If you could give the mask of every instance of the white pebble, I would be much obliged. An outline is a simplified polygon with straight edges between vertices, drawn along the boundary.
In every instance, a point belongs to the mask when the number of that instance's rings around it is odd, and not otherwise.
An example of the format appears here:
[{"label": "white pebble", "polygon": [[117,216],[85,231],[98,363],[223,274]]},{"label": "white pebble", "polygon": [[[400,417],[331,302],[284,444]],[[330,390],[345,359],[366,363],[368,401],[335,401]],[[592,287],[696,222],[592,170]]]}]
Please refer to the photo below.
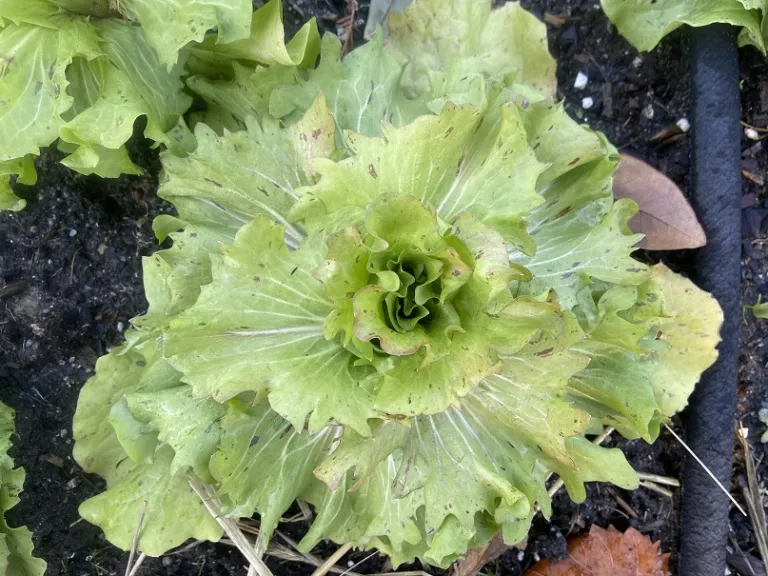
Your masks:
[{"label": "white pebble", "polygon": [[636,56],[633,61],[631,65],[635,68],[639,68],[641,66],[643,62],[643,58],[640,56]]},{"label": "white pebble", "polygon": [[519,551],[517,555],[517,558],[518,562],[523,562],[525,556],[524,552],[520,551]]},{"label": "white pebble", "polygon": [[592,97],[586,97],[582,99],[582,108],[586,110],[592,108],[594,104],[594,101]]},{"label": "white pebble", "polygon": [[688,119],[684,117],[679,119],[676,123],[677,127],[683,132],[685,133],[689,131],[690,129],[690,123]]},{"label": "white pebble", "polygon": [[580,90],[584,89],[587,85],[588,79],[587,75],[581,72],[578,72],[577,76],[574,83],[574,88]]},{"label": "white pebble", "polygon": [[539,562],[541,559],[539,554],[535,552],[533,554],[533,558],[534,562]]},{"label": "white pebble", "polygon": [[744,128],[744,133],[747,138],[751,140],[759,140],[759,135],[757,131],[755,129],[751,128]]},{"label": "white pebble", "polygon": [[652,105],[648,104],[643,110],[642,113],[647,119],[652,120],[654,117],[655,113]]},{"label": "white pebble", "polygon": [[119,321],[121,322],[118,322],[116,327],[118,332],[122,333],[124,326],[123,322]]},{"label": "white pebble", "polygon": [[740,435],[743,437],[741,438],[747,439],[749,434],[749,429],[746,427],[740,426],[738,430]]},{"label": "white pebble", "polygon": [[69,236],[72,237],[76,236],[77,234],[77,230],[75,229],[71,229],[69,232]]}]

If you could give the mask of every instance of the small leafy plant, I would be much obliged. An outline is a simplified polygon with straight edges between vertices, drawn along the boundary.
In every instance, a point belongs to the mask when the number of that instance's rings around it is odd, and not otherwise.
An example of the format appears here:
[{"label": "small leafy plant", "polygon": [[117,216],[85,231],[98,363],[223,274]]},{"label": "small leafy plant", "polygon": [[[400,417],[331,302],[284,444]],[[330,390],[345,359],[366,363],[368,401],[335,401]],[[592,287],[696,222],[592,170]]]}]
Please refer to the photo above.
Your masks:
[{"label": "small leafy plant", "polygon": [[0,515],[0,573],[9,575],[42,576],[46,569],[46,563],[42,560],[32,556],[33,545],[30,531],[25,527],[12,528],[8,525],[4,515],[19,502],[19,495],[22,491],[25,478],[25,470],[19,467],[15,468],[12,458],[7,454],[11,444],[11,437],[15,432],[14,418],[15,414],[13,409],[0,402]]},{"label": "small leafy plant", "polygon": [[[0,144],[0,210],[20,210],[26,204],[11,191],[10,176],[16,174],[20,183],[33,184],[36,180],[34,156],[58,139],[58,149],[67,154],[62,163],[79,172],[109,177],[142,172],[129,157],[125,147],[138,117],[146,118],[145,136],[181,156],[194,149],[196,143],[182,117],[194,100],[185,90],[184,78],[190,75],[219,78],[233,76],[235,69],[250,69],[259,64],[299,65],[316,59],[319,39],[314,21],[307,24],[288,47],[283,43],[282,4],[275,0],[252,14],[251,0],[81,0],[0,0],[0,131],[6,136]],[[217,34],[205,34],[212,28],[217,28]]]},{"label": "small leafy plant", "polygon": [[196,149],[184,157],[164,152],[160,195],[174,203],[179,216],[160,216],[154,223],[159,238],[172,237],[174,246],[143,261],[148,313],[135,319],[124,344],[99,360],[95,376],[82,389],[74,424],[75,457],[85,470],[105,477],[108,490],[81,504],[81,514],[118,546],[129,549],[146,501],[138,548],[157,556],[191,538],[218,540],[223,532],[188,484],[207,482],[229,517],[259,516],[265,543],[296,498],[314,505],[316,516],[299,549],[309,551],[322,539],[383,551],[396,565],[417,557],[441,567],[500,531],[510,544],[524,538],[538,506],[547,517],[551,510],[545,482],[551,471],[562,477],[573,500],[585,499],[585,481],[607,481],[631,489],[638,479],[619,450],[596,447],[586,436],[610,424],[628,438],[656,439],[661,421],[682,409],[700,373],[715,360],[721,311],[711,297],[661,265],[648,267],[630,257],[639,238],[626,227],[637,207],[629,200],[613,201],[611,186],[619,155],[603,136],[573,122],[553,99],[556,81],[543,25],[514,3],[492,12],[489,2],[422,0],[390,18],[388,43],[381,35],[342,59],[339,39],[324,36],[317,68],[281,65],[235,70],[235,78],[189,82],[210,106],[196,118]]},{"label": "small leafy plant", "polygon": [[698,27],[716,23],[726,23],[740,27],[739,45],[753,45],[758,48],[765,54],[768,47],[768,38],[766,24],[768,14],[764,2],[755,0],[600,0],[603,9],[622,35],[640,51],[651,51],[665,35],[684,25]]}]

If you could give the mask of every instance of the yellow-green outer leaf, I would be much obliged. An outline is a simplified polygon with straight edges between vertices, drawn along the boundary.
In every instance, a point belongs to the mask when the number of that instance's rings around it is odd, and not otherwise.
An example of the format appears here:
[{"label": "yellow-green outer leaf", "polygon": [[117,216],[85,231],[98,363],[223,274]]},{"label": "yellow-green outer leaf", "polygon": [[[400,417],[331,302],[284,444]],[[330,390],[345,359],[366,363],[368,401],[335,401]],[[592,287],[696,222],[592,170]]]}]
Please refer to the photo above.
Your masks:
[{"label": "yellow-green outer leaf", "polygon": [[25,478],[25,471],[21,468],[13,468],[13,461],[7,453],[11,445],[10,438],[15,433],[14,410],[0,402],[0,573],[10,576],[43,576],[46,569],[46,562],[32,556],[33,548],[31,533],[26,527],[13,528],[8,525],[5,518],[5,512],[15,506],[19,501],[19,497]]},{"label": "yellow-green outer leaf", "polygon": [[[683,25],[698,27],[714,23],[726,23],[744,27],[752,42],[764,52],[766,51],[766,37],[761,28],[762,19],[765,14],[765,3],[744,2],[746,0],[697,0],[691,1],[669,0],[600,0],[603,9],[622,35],[626,37],[638,50],[647,51],[653,49],[664,36]],[[764,12],[763,16],[756,8],[756,3]]]}]

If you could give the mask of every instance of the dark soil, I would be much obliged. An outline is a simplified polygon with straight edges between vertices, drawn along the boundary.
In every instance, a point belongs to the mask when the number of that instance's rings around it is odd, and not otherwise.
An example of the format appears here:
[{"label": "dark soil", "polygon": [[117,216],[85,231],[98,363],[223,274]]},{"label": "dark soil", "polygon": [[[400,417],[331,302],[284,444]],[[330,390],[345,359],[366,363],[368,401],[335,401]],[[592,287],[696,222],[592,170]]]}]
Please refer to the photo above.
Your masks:
[{"label": "dark soil", "polygon": [[[21,214],[0,214],[0,399],[16,409],[18,437],[12,455],[28,471],[21,503],[8,514],[11,525],[25,524],[33,531],[37,554],[49,563],[49,574],[88,575],[123,574],[128,555],[108,544],[98,529],[78,520],[77,505],[103,488],[100,479],[83,474],[71,457],[71,421],[80,388],[91,373],[97,357],[121,341],[130,318],[145,311],[140,259],[157,248],[150,226],[153,217],[171,208],[155,196],[159,161],[142,137],[133,141],[131,153],[148,175],[107,180],[73,174],[59,164],[56,152],[45,152],[39,163],[40,180],[35,187],[18,189],[30,202]],[[549,26],[550,49],[558,62],[558,79],[569,113],[605,133],[616,146],[655,165],[685,189],[688,185],[689,137],[671,130],[687,113],[689,72],[686,34],[681,30],[669,36],[654,53],[640,55],[614,31],[594,0],[523,0],[523,5],[541,17],[547,12],[562,17]],[[525,552],[510,551],[497,561],[493,574],[518,575],[540,557],[559,558],[565,554],[566,538],[592,525],[638,528],[671,552],[674,566],[678,539],[679,489],[672,500],[646,489],[610,494],[605,486],[591,485],[586,503],[574,505],[563,492],[555,497],[552,521],[535,520]],[[739,418],[748,429],[753,454],[762,460],[757,472],[767,477],[766,448],[758,440],[765,427],[757,418],[758,409],[768,404],[766,377],[768,321],[756,321],[748,313],[742,336]],[[763,186],[744,178],[743,302],[754,303],[759,293],[768,297],[768,201]],[[245,574],[239,552],[224,545],[202,544],[193,550],[146,561],[140,575],[214,575]],[[765,59],[752,49],[742,50],[743,120],[760,128],[768,123],[768,78]],[[674,440],[664,433],[656,444],[611,440],[608,444],[622,447],[635,469],[679,478],[683,452]],[[293,31],[308,17],[317,15],[321,28],[335,30],[334,17],[347,14],[344,2],[325,0],[286,1],[286,24]],[[744,138],[744,168],[755,181],[768,177],[768,158],[763,144]],[[749,523],[736,513],[732,516],[734,556],[759,557]],[[277,576],[310,574],[313,567],[269,558],[268,563]],[[660,255],[677,270],[690,273],[690,253]],[[382,559],[373,556],[354,569],[361,574],[385,569]],[[736,494],[743,480],[743,457],[739,452],[734,465]],[[579,70],[590,78],[584,91],[572,87]],[[340,564],[364,560],[370,554],[358,552],[347,555]],[[624,498],[639,519],[630,518],[614,496]],[[356,37],[360,35],[366,11],[363,2]],[[584,97],[591,97],[595,104],[586,111],[581,105]],[[652,140],[664,129],[670,134],[661,143]],[[285,525],[289,533],[301,533],[301,525]],[[326,557],[330,549],[316,551]]]}]

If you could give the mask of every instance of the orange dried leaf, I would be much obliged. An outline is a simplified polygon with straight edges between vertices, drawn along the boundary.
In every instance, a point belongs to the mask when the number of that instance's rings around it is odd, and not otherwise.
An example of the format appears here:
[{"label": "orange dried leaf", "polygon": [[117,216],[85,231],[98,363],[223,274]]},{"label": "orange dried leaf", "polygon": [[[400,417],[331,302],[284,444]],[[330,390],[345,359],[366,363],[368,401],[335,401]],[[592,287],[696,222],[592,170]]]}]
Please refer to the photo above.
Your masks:
[{"label": "orange dried leaf", "polygon": [[668,569],[669,554],[661,554],[659,542],[654,543],[631,527],[623,534],[610,525],[607,531],[593,524],[588,534],[570,539],[568,545],[568,558],[553,564],[543,560],[527,571],[524,576],[670,576]]},{"label": "orange dried leaf", "polygon": [[629,198],[636,202],[640,209],[639,213],[629,221],[629,225],[633,232],[646,235],[639,247],[651,250],[669,250],[697,248],[706,245],[706,236],[694,212],[679,187],[663,174],[646,163],[627,155],[623,155],[613,185],[615,198]]}]

